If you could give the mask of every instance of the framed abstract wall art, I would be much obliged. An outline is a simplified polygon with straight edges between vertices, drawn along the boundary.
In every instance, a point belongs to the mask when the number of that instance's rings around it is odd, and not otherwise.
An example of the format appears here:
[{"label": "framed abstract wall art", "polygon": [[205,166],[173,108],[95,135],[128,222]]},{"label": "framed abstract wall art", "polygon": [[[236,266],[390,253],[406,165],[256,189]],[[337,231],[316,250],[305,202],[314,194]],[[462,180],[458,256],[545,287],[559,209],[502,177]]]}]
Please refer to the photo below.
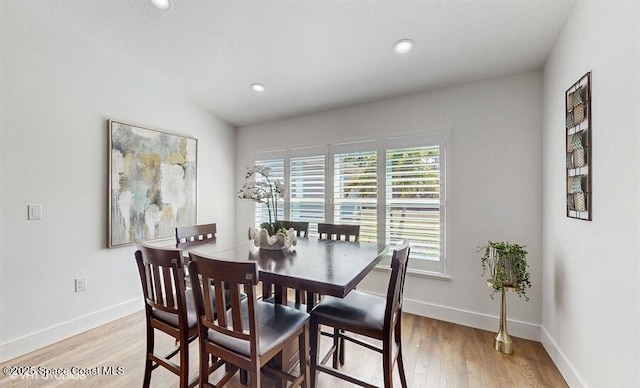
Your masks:
[{"label": "framed abstract wall art", "polygon": [[565,96],[565,111],[566,117],[565,126],[566,148],[566,217],[592,221],[592,176],[591,157],[592,153],[591,132],[591,92],[590,87],[591,75],[590,71],[568,89]]},{"label": "framed abstract wall art", "polygon": [[197,188],[196,184],[197,160],[197,139],[112,120],[108,120],[109,138],[109,226],[108,247],[115,247],[143,241],[175,237],[175,226],[197,224]]}]

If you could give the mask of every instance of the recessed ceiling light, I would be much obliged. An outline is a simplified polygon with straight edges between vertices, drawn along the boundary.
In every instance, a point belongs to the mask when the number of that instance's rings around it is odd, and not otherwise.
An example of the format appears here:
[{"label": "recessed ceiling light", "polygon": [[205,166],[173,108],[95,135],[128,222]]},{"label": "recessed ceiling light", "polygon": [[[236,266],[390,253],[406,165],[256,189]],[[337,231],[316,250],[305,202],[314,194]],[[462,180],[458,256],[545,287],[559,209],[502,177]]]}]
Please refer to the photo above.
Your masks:
[{"label": "recessed ceiling light", "polygon": [[172,5],[171,0],[150,0],[151,3],[156,7],[161,10],[168,10],[172,8]]},{"label": "recessed ceiling light", "polygon": [[262,84],[258,83],[252,83],[250,86],[251,89],[256,92],[262,92],[266,89],[265,88]]},{"label": "recessed ceiling light", "polygon": [[399,54],[404,54],[408,52],[412,49],[415,44],[415,42],[409,39],[403,39],[398,41],[393,45],[393,47],[395,52]]}]

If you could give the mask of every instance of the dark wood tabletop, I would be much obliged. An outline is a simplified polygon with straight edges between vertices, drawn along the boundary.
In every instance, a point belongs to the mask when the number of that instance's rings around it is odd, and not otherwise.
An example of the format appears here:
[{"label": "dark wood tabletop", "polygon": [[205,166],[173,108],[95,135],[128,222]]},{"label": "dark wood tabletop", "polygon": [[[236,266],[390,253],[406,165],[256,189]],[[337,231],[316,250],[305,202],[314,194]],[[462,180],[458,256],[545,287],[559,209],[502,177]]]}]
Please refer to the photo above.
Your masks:
[{"label": "dark wood tabletop", "polygon": [[319,294],[345,297],[383,258],[388,252],[388,247],[383,244],[361,243],[326,240],[320,240],[313,238],[299,238],[296,246],[291,249],[272,251],[255,247],[252,241],[239,239],[225,239],[220,236],[215,242],[198,245],[184,250],[186,256],[190,251],[199,255],[231,260],[246,260],[255,261],[258,265],[260,280],[271,283],[279,287],[293,288]]}]

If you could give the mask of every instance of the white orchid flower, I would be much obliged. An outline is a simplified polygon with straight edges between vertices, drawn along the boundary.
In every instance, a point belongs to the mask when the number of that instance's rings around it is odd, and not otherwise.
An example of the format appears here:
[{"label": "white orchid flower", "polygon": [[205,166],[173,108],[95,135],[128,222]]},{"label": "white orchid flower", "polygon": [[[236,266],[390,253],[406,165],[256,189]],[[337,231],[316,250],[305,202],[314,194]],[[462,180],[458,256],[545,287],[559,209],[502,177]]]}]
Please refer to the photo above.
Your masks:
[{"label": "white orchid flower", "polygon": [[255,165],[247,169],[245,181],[238,193],[238,198],[251,200],[255,202],[266,204],[269,215],[269,224],[273,226],[272,210],[277,221],[278,217],[277,201],[285,197],[286,191],[286,187],[282,181],[271,179],[269,175],[272,169],[263,165]]},{"label": "white orchid flower", "polygon": [[283,182],[279,181],[275,181],[277,182],[274,182],[275,190],[276,193],[280,195],[281,198],[284,198],[286,195],[286,188]]}]

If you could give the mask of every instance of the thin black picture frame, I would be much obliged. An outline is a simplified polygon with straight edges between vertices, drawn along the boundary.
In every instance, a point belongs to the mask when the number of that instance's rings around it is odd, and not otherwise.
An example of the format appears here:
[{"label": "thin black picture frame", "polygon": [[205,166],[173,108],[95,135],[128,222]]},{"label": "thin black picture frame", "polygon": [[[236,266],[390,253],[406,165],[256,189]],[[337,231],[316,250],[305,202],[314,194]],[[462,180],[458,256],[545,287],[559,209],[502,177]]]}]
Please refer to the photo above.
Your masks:
[{"label": "thin black picture frame", "polygon": [[591,98],[591,71],[587,73],[565,91],[565,130],[566,152],[566,217],[588,221],[592,221],[592,188],[593,184],[592,167],[592,121]]}]

